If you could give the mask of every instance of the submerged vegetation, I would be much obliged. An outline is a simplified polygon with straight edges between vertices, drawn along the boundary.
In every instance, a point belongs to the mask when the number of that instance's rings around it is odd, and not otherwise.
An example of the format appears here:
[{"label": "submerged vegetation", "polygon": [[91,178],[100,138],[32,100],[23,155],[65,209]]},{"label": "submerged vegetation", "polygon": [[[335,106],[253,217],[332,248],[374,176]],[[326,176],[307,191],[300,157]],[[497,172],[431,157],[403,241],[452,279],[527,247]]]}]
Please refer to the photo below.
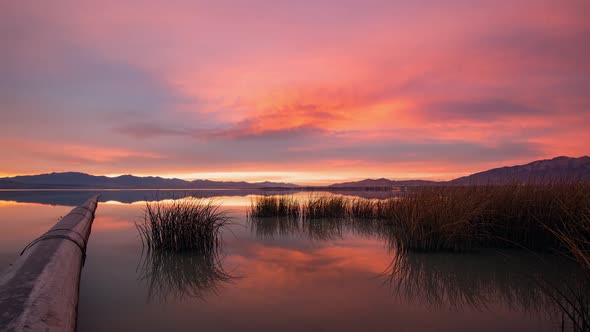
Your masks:
[{"label": "submerged vegetation", "polygon": [[221,230],[230,221],[226,213],[220,209],[220,205],[210,200],[199,199],[190,197],[176,200],[153,202],[147,202],[144,216],[136,224],[143,242],[150,250],[165,251],[186,251],[190,250],[212,255],[216,253],[221,245]]}]

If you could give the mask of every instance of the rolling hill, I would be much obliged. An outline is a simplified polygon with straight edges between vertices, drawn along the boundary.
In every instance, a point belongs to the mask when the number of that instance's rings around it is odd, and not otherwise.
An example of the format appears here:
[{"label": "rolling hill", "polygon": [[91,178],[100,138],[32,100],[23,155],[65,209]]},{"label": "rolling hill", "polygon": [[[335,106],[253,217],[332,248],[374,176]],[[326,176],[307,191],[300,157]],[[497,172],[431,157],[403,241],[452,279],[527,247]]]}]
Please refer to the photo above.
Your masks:
[{"label": "rolling hill", "polygon": [[389,187],[412,186],[451,185],[501,184],[517,182],[545,182],[562,180],[581,181],[590,181],[590,157],[587,156],[576,158],[562,156],[551,159],[535,161],[524,165],[509,166],[487,170],[462,177],[449,181],[434,182],[436,181],[411,180],[399,181],[384,179],[366,179],[361,181],[340,183],[329,186],[329,188],[384,188]]},{"label": "rolling hill", "polygon": [[527,164],[497,168],[458,178],[449,182],[452,184],[464,185],[475,184],[502,184],[514,182],[544,182],[564,180],[579,181],[590,181],[590,157],[587,156],[576,158],[562,156],[551,159],[535,161]]}]

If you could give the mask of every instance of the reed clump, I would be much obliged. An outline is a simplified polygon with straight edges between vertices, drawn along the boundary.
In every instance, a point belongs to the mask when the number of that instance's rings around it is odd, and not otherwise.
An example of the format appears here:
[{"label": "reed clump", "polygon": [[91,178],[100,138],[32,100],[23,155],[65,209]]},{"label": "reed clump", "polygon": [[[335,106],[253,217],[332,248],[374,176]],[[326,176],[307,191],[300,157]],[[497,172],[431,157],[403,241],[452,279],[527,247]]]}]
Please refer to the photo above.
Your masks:
[{"label": "reed clump", "polygon": [[[485,248],[498,248],[521,247],[536,250],[546,250],[565,249],[574,254],[583,263],[590,267],[590,184],[581,182],[557,182],[539,184],[535,183],[500,185],[446,186],[414,188],[398,197],[386,199],[375,199],[355,198],[337,195],[326,195],[310,197],[306,201],[298,202],[296,198],[290,197],[290,205],[300,207],[301,220],[320,220],[335,219],[344,224],[354,220],[357,227],[360,222],[378,221],[388,226],[399,249],[434,251],[461,251]],[[268,197],[272,210],[266,207],[267,201],[258,201],[253,204],[252,211],[263,210],[265,216],[280,216],[286,214],[277,208],[279,198]]]},{"label": "reed clump", "polygon": [[166,251],[197,251],[205,255],[215,255],[222,244],[221,234],[222,228],[226,226],[230,220],[226,212],[220,209],[220,205],[213,201],[189,197],[170,201],[147,202],[144,216],[136,224],[143,242],[149,250]]},{"label": "reed clump", "polygon": [[275,196],[258,196],[251,204],[249,215],[251,217],[257,218],[278,217],[299,218],[301,211],[301,203],[291,195],[277,195]]},{"label": "reed clump", "polygon": [[349,200],[342,196],[331,195],[329,196],[310,196],[305,203],[302,204],[302,215],[303,219],[328,219],[345,218],[349,216]]},{"label": "reed clump", "polygon": [[[393,224],[400,243],[404,248],[428,250],[452,250],[457,251],[482,248],[522,247],[535,250],[548,250],[563,247],[563,241],[554,234],[584,215],[590,205],[590,185],[583,183],[555,183],[553,184],[525,184],[423,188],[415,190],[401,199],[389,202],[389,207],[382,212],[390,217],[384,219]],[[581,230],[578,235],[588,239],[590,232]]]},{"label": "reed clump", "polygon": [[348,213],[351,218],[360,219],[379,219],[378,214],[379,202],[384,201],[388,201],[390,200],[377,200],[361,198],[353,198],[348,200]]},{"label": "reed clump", "polygon": [[567,250],[580,265],[587,271],[590,277],[590,240],[588,236],[590,233],[590,207],[587,211],[569,218],[556,228],[555,225],[547,226],[548,230],[558,238],[564,245]]}]

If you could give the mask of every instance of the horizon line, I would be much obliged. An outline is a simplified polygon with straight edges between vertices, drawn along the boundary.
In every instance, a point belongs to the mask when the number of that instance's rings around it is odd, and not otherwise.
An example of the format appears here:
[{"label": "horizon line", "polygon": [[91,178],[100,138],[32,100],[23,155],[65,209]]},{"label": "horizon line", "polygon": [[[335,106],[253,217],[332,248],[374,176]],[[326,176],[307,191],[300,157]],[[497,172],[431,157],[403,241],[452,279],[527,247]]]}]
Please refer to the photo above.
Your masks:
[{"label": "horizon line", "polygon": [[[578,159],[590,156],[586,155],[576,157],[572,157],[560,155],[552,158],[534,160],[523,164],[517,164],[486,169],[473,172],[457,172],[454,177],[449,177],[445,179],[433,177],[415,176],[417,177],[390,178],[386,176],[368,177],[356,177],[352,176],[348,177],[312,177],[302,181],[292,180],[288,180],[288,175],[298,174],[299,176],[313,172],[291,172],[287,171],[283,172],[274,171],[264,172],[260,171],[256,172],[214,172],[184,173],[184,178],[182,173],[176,174],[134,174],[130,173],[114,174],[95,174],[78,171],[53,171],[44,173],[32,174],[21,174],[17,175],[1,174],[0,179],[12,179],[16,177],[27,176],[34,176],[54,174],[65,174],[70,173],[81,174],[98,177],[116,178],[123,176],[132,176],[140,178],[148,178],[152,177],[173,180],[179,180],[188,182],[201,181],[224,182],[242,182],[250,184],[258,184],[267,182],[272,183],[283,183],[287,185],[292,185],[314,187],[326,187],[335,184],[340,184],[344,182],[354,182],[368,180],[411,181],[448,182],[463,177],[498,168],[508,167],[521,166],[536,162],[554,160],[560,158],[567,158]],[[226,176],[212,177],[194,177],[198,174],[207,175],[218,174],[223,174]],[[263,174],[269,174],[272,176],[263,177]],[[237,174],[247,175],[241,177]],[[232,174],[235,176],[227,176]]]}]

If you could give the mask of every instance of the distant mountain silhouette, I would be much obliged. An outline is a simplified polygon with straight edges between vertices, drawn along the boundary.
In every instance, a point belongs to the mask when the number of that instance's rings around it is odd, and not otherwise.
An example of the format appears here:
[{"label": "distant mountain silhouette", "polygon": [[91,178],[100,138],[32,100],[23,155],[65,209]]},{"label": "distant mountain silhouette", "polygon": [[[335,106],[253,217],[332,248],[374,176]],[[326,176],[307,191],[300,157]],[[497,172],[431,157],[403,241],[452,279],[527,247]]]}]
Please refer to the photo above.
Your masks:
[{"label": "distant mountain silhouette", "polygon": [[230,181],[222,181],[200,180],[195,180],[191,182],[191,188],[221,189],[250,189],[273,188],[297,188],[298,186],[294,184],[279,182],[271,182],[267,181],[263,182],[251,183],[243,181],[238,182]]},{"label": "distant mountain silhouette", "polygon": [[96,176],[83,173],[73,172],[66,172],[64,173],[55,173],[23,176],[19,176],[8,178],[0,178],[0,189],[89,189],[93,188],[108,189],[240,189],[283,188],[296,188],[296,185],[287,183],[263,182],[258,183],[238,182],[230,182],[203,180],[187,181],[179,179],[169,179],[158,177],[139,177],[131,175],[124,175],[116,177]]},{"label": "distant mountain silhouette", "polygon": [[590,181],[590,157],[587,156],[575,158],[561,156],[552,159],[535,161],[524,165],[510,166],[488,170],[452,180],[437,182],[433,181],[411,180],[399,181],[384,179],[369,179],[353,182],[340,183],[329,186],[329,188],[372,188],[410,186],[451,185],[488,184],[504,184],[518,182],[546,182],[562,180],[579,181]]},{"label": "distant mountain silhouette", "polygon": [[426,186],[439,184],[438,182],[422,180],[404,180],[398,181],[383,178],[379,179],[367,179],[359,181],[353,182],[338,183],[328,186],[331,188],[357,188],[361,187],[368,188],[391,187],[410,186]]},{"label": "distant mountain silhouette", "polygon": [[578,181],[590,181],[590,157],[587,156],[576,158],[562,156],[551,159],[535,161],[524,165],[513,166],[497,168],[458,178],[448,183],[461,185],[476,184],[502,184],[514,182],[546,182],[563,180]]},{"label": "distant mountain silhouette", "polygon": [[[300,187],[294,184],[277,182],[264,182],[252,183],[246,182],[199,180],[187,181],[180,179],[169,179],[158,177],[139,177],[131,175],[125,175],[116,177],[96,176],[75,172],[65,172],[4,178],[0,178],[0,189],[250,189],[279,188],[314,188],[312,187]],[[399,181],[384,179],[368,179],[352,182],[338,183],[324,188],[339,190],[347,188],[384,188],[414,186],[488,184],[502,184],[516,182],[537,182],[563,180],[590,181],[590,157],[586,156],[577,158],[566,157],[562,156],[547,160],[541,160],[522,165],[497,168],[462,177],[449,181],[438,182],[421,180],[403,180]]]}]

